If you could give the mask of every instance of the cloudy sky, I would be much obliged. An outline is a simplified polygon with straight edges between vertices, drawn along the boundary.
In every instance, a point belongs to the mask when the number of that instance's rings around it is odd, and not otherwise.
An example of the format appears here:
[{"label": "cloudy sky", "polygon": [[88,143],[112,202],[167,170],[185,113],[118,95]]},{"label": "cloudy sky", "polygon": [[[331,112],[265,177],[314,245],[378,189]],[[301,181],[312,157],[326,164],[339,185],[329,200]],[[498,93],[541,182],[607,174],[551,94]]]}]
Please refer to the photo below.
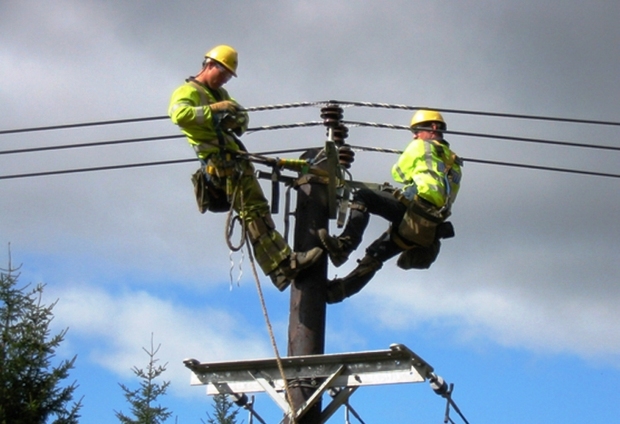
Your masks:
[{"label": "cloudy sky", "polygon": [[[5,0],[0,5],[0,130],[166,115],[170,94],[187,76],[197,74],[203,54],[215,44],[230,44],[240,52],[239,77],[229,82],[228,89],[245,107],[333,99],[617,122],[620,108],[620,3],[609,0],[523,1],[349,1],[201,2],[61,0],[53,1]],[[455,386],[454,399],[471,423],[615,422],[619,420],[620,354],[620,277],[617,178],[481,164],[466,161],[462,186],[452,219],[458,236],[444,242],[438,261],[427,271],[402,271],[389,261],[361,294],[328,308],[326,350],[330,353],[385,349],[392,343],[405,343]],[[197,213],[189,178],[197,164],[186,164],[0,180],[0,267],[7,267],[9,242],[13,264],[21,264],[21,283],[46,283],[49,302],[57,299],[54,324],[57,329],[70,328],[58,357],[79,355],[72,376],[79,382],[84,424],[114,422],[114,410],[129,412],[117,383],[136,384],[130,368],[146,366],[151,335],[172,386],[163,402],[182,423],[199,422],[211,408],[203,387],[191,387],[182,359],[192,357],[207,362],[274,356],[247,255],[229,254],[224,238],[224,216]],[[0,176],[190,158],[193,152],[182,139],[24,153],[2,153],[17,149],[178,134],[167,119],[150,122],[0,135]],[[617,174],[618,151],[450,135],[452,148],[465,158]],[[445,112],[450,130],[529,138],[620,148],[618,126],[513,119]],[[360,388],[350,401],[366,422],[442,422],[445,403],[426,384]],[[322,146],[326,135],[323,127],[249,133],[243,140],[252,151]],[[286,351],[289,293],[280,293],[261,275],[270,318],[281,353]],[[388,182],[395,155],[360,152],[351,171],[357,181]],[[349,144],[403,149],[411,137],[404,131],[370,128],[350,128]],[[319,120],[318,107],[251,113],[251,126]],[[346,108],[344,119],[407,125],[412,112],[392,109]],[[276,423],[280,414],[269,398],[258,396],[257,410]],[[386,229],[386,222],[373,217],[364,245]],[[342,275],[355,266],[353,262],[329,273]],[[330,422],[342,422],[340,411]],[[282,230],[281,214],[274,217]]]}]

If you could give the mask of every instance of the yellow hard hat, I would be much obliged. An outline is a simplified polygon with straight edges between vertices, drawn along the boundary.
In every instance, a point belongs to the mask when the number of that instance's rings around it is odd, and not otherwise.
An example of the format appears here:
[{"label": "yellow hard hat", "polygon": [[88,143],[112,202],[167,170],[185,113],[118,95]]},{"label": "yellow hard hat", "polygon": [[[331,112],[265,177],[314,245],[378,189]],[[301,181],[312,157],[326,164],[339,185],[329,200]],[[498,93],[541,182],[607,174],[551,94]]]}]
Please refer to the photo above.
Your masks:
[{"label": "yellow hard hat", "polygon": [[227,45],[218,45],[206,53],[205,57],[216,61],[222,65],[232,73],[236,77],[236,72],[238,64],[238,55],[237,51],[233,48]]},{"label": "yellow hard hat", "polygon": [[433,122],[439,122],[443,124],[443,129],[445,130],[447,129],[447,125],[441,114],[438,111],[421,109],[414,114],[409,127],[413,129],[417,127],[424,126],[423,124]]}]

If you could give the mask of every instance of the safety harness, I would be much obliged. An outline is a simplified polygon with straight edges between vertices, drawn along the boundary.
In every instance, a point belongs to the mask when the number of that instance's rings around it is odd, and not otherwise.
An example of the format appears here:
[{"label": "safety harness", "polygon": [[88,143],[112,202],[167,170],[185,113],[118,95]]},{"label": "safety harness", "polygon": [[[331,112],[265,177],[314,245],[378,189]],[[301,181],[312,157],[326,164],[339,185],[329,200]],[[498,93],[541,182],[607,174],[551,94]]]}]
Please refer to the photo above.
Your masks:
[{"label": "safety harness", "polygon": [[[392,228],[391,233],[393,241],[406,251],[418,246],[430,247],[438,237],[437,230],[438,226],[444,223],[451,213],[451,207],[453,199],[451,193],[451,185],[453,176],[451,171],[455,163],[461,165],[462,161],[452,152],[447,157],[442,143],[436,140],[424,140],[425,143],[430,143],[436,147],[445,166],[444,175],[446,191],[446,200],[444,205],[439,207],[417,194],[409,199],[400,189],[394,190],[394,196],[408,208],[398,228]],[[401,169],[396,170],[402,173]]]},{"label": "safety harness", "polygon": [[[198,140],[200,144],[192,145],[201,163],[201,167],[191,176],[200,213],[204,213],[208,210],[212,212],[225,212],[230,210],[232,197],[235,190],[236,180],[244,174],[253,172],[251,166],[240,166],[239,162],[232,151],[226,148],[226,139],[221,129],[221,117],[213,116],[217,140]],[[197,82],[193,78],[189,78],[186,83],[193,87],[199,93],[201,106],[205,106],[210,104],[207,90],[216,101],[224,100],[221,93]],[[237,137],[232,137],[238,148],[245,151],[245,147]],[[204,152],[209,150],[209,155],[203,158],[199,155]],[[220,187],[219,181],[225,181],[225,188]],[[218,147],[218,154],[212,152],[213,147]],[[202,116],[204,120],[204,112]]]}]

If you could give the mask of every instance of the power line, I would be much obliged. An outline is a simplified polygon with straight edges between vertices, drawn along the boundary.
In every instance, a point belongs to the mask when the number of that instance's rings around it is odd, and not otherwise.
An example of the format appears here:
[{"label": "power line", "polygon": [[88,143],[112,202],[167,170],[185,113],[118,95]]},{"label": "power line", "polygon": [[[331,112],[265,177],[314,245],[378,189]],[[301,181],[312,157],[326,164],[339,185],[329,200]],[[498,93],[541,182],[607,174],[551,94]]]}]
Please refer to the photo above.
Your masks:
[{"label": "power line", "polygon": [[[124,144],[180,138],[185,136],[181,134],[174,135],[134,138],[117,140],[52,146],[38,147],[8,150],[0,151],[0,155],[46,151],[99,146]],[[620,151],[620,147],[601,145],[595,145],[542,139],[471,132],[451,131],[445,131],[446,134],[479,138],[486,138],[502,140],[526,142],[561,146],[616,151]],[[247,134],[259,131],[308,127],[323,125],[322,121],[312,121],[287,124],[272,125],[253,128],[248,128]],[[365,127],[382,128],[411,131],[408,126],[370,122],[348,121],[342,121],[343,124],[355,127]]]},{"label": "power line", "polygon": [[[600,172],[588,171],[573,169],[552,167],[533,165],[505,162],[486,160],[471,158],[460,158],[465,162],[469,162],[493,165],[514,167],[548,171],[570,173],[575,174],[604,177],[615,178],[620,178],[620,174],[604,173]],[[357,146],[351,146],[351,148],[355,150],[380,152],[385,153],[402,154],[403,150],[381,148]]]},{"label": "power line", "polygon": [[343,105],[359,106],[394,109],[411,110],[427,109],[434,110],[441,112],[459,114],[495,117],[519,119],[538,120],[572,123],[600,125],[615,126],[620,126],[620,122],[612,121],[579,119],[533,115],[494,112],[478,111],[459,109],[440,108],[425,106],[412,106],[392,104],[382,103],[360,102],[348,102],[332,101],[332,102]]},{"label": "power line", "polygon": [[[77,173],[173,164],[189,162],[196,159],[182,159],[176,160],[72,169],[0,176],[0,179],[11,179]],[[7,154],[44,151],[109,145],[122,144],[180,138],[185,137],[181,134],[161,136],[135,138],[66,145],[62,145],[0,151],[0,155]],[[445,132],[454,135],[549,144],[572,147],[602,149],[620,151],[619,147],[586,144],[489,134],[452,131]],[[620,178],[618,174],[605,173],[522,164],[484,160],[468,158],[464,160],[476,163],[570,173],[585,175],[615,178]],[[254,111],[298,107],[316,106],[320,104],[335,103],[352,106],[380,107],[402,109],[420,109],[418,107],[377,103],[328,101],[330,102],[295,103],[278,105],[261,106],[245,109]],[[169,118],[166,116],[139,118],[42,127],[0,131],[0,135],[10,133],[101,125],[135,122],[140,122]],[[581,120],[546,117],[537,117],[526,115],[502,114],[489,112],[469,111],[451,109],[437,109],[457,113],[463,113],[529,119],[538,119],[608,125],[620,125],[614,122]],[[322,121],[314,121],[289,124],[266,126],[248,129],[248,132],[288,128],[315,126],[322,125]],[[410,131],[409,127],[398,125],[351,121],[342,121],[344,125],[395,129]],[[390,149],[356,147],[361,150],[397,153],[403,153],[401,151]],[[301,149],[275,151],[275,153],[301,151]]]},{"label": "power line", "polygon": [[20,133],[28,132],[43,131],[63,129],[67,129],[83,127],[119,124],[130,123],[168,119],[168,116],[156,116],[152,117],[135,118],[90,122],[71,124],[57,125],[53,126],[35,127],[16,129],[4,130],[0,130],[0,135]]},{"label": "power line", "polygon": [[[482,133],[466,132],[446,130],[445,133],[450,135],[465,136],[480,138],[487,138],[512,141],[518,141],[562,146],[569,147],[575,147],[607,150],[620,151],[620,147],[601,145],[596,145],[550,140],[535,138],[531,138],[512,136],[499,135]],[[404,130],[411,131],[410,127],[401,125],[376,123],[372,122],[342,121],[343,124],[354,126],[358,126]]]},{"label": "power line", "polygon": [[[193,158],[189,159],[182,159],[163,161],[139,163],[94,167],[30,173],[6,175],[0,176],[0,180],[16,179],[23,178],[48,176],[99,171],[156,166],[194,162],[198,159]],[[461,158],[466,162],[531,169],[594,176],[613,178],[620,178],[620,174],[605,173],[565,168],[559,168],[533,165],[505,162],[494,161],[471,158]],[[373,148],[367,148],[356,146],[351,147],[360,150],[375,151],[387,153],[403,153],[400,151],[391,149]]]},{"label": "power line", "polygon": [[[518,119],[539,120],[557,122],[613,126],[620,126],[620,122],[612,121],[580,119],[507,113],[492,112],[458,109],[439,108],[424,106],[414,106],[383,103],[361,102],[330,100],[329,101],[309,102],[303,102],[252,107],[244,109],[249,112],[304,107],[315,107],[328,104],[336,104],[345,106],[366,107],[408,110],[431,109],[447,113],[481,116]],[[169,119],[168,115],[137,118],[124,119],[79,123],[40,127],[35,127],[16,129],[0,130],[0,135],[39,131],[95,126],[141,122],[158,120]]]},{"label": "power line", "polygon": [[0,151],[0,155],[7,154],[26,153],[35,152],[76,148],[90,147],[125,144],[150,141],[165,140],[167,139],[182,138],[186,136],[182,135],[176,135],[160,136],[136,138],[107,141],[62,145],[38,147],[19,149],[8,150]]},{"label": "power line", "polygon": [[133,168],[167,165],[191,162],[196,162],[195,158],[190,159],[183,159],[163,161],[139,163],[116,165],[95,167],[71,169],[21,174],[8,175],[0,176],[0,180],[7,179],[12,179],[58,175],[89,172]]},{"label": "power line", "polygon": [[485,160],[469,158],[461,158],[467,162],[504,166],[523,168],[539,170],[559,172],[569,173],[583,175],[604,177],[615,178],[620,178],[620,174],[604,173],[601,172],[585,171],[573,169],[569,169],[532,165],[522,164],[505,162]]}]

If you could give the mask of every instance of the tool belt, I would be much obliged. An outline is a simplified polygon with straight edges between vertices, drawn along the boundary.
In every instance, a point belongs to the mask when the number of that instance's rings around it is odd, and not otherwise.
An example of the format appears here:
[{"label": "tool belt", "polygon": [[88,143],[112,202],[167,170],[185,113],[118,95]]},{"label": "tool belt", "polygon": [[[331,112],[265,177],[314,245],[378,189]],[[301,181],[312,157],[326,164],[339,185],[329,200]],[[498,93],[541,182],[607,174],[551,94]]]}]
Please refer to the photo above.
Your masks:
[{"label": "tool belt", "polygon": [[204,214],[207,210],[213,212],[227,212],[232,208],[225,190],[216,186],[211,179],[205,172],[204,168],[202,167],[192,175],[191,179],[194,186],[194,191],[197,204],[200,213]]},{"label": "tool belt", "polygon": [[406,198],[400,190],[396,190],[393,195],[400,201],[407,206],[406,212],[397,230],[398,235],[404,240],[423,247],[428,247],[435,241],[437,227],[448,217],[439,208],[430,202],[416,195],[411,200]]}]

